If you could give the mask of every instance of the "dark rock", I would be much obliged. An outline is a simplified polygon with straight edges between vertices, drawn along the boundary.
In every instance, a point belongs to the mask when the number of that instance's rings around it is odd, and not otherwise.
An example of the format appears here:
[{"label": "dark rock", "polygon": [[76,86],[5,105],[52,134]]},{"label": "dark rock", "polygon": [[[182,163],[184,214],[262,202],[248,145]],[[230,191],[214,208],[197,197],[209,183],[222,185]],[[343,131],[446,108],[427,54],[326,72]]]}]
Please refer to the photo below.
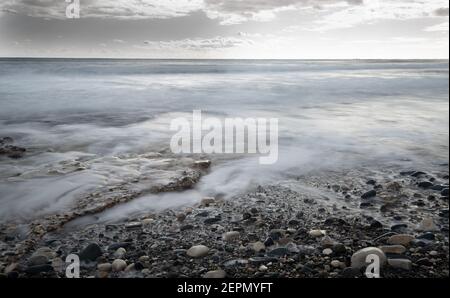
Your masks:
[{"label": "dark rock", "polygon": [[344,219],[335,217],[330,217],[325,220],[324,225],[329,226],[333,226],[337,225],[339,226],[348,225],[348,224]]},{"label": "dark rock", "polygon": [[446,188],[441,191],[441,195],[444,197],[448,197],[449,195],[449,188]]},{"label": "dark rock", "polygon": [[427,189],[432,187],[433,185],[434,184],[428,181],[421,181],[423,182],[419,182],[418,185],[419,187]]},{"label": "dark rock", "polygon": [[416,261],[416,263],[417,265],[430,267],[434,265],[434,263],[432,261],[427,258],[423,258]]},{"label": "dark rock", "polygon": [[360,197],[363,199],[367,199],[371,198],[376,197],[377,193],[375,190],[371,190],[365,193]]},{"label": "dark rock", "polygon": [[270,257],[252,257],[254,258],[250,258],[249,261],[252,264],[257,265],[266,264],[272,262],[278,262],[278,258]]},{"label": "dark rock", "polygon": [[96,261],[96,259],[102,255],[102,251],[99,245],[95,243],[92,243],[90,244],[80,252],[79,256],[81,261]]},{"label": "dark rock", "polygon": [[28,274],[34,275],[32,274],[38,274],[44,272],[50,272],[54,271],[53,267],[51,265],[45,264],[47,265],[44,265],[30,266],[25,269],[25,271]]},{"label": "dark rock", "polygon": [[414,171],[411,175],[412,177],[416,177],[417,178],[423,176],[427,175],[426,174],[425,172],[417,171],[415,173]]},{"label": "dark rock", "polygon": [[434,241],[436,237],[435,236],[433,233],[429,232],[427,233],[425,233],[416,237],[418,239],[422,239],[427,240]]},{"label": "dark rock", "polygon": [[441,192],[447,187],[440,185],[433,185],[431,188],[431,190],[433,190]]},{"label": "dark rock", "polygon": [[371,179],[372,180],[369,180],[365,183],[368,185],[376,185],[377,182],[375,180]]},{"label": "dark rock", "polygon": [[361,274],[360,270],[355,268],[347,267],[341,273],[341,277],[344,278],[352,278],[359,277]]},{"label": "dark rock", "polygon": [[266,239],[264,243],[265,246],[268,247],[273,246],[275,244],[273,239],[269,237],[269,238]]},{"label": "dark rock", "polygon": [[243,213],[243,220],[247,220],[251,218],[253,216],[249,213]]},{"label": "dark rock", "polygon": [[373,220],[370,225],[370,229],[381,229],[383,228],[383,224],[381,222],[374,220]]},{"label": "dark rock", "polygon": [[209,218],[204,221],[204,224],[209,225],[216,223],[221,221],[221,217],[216,216],[218,217]]},{"label": "dark rock", "polygon": [[338,244],[333,245],[332,251],[333,249],[334,254],[339,255],[343,255],[347,253],[347,249],[345,245],[340,243],[336,243]]},{"label": "dark rock", "polygon": [[187,225],[185,225],[181,227],[180,228],[181,231],[185,231],[194,229],[194,226],[189,224]]},{"label": "dark rock", "polygon": [[397,225],[393,225],[391,228],[392,231],[397,232],[401,232],[405,230],[406,228],[407,230],[408,225],[406,224],[395,224]]},{"label": "dark rock", "polygon": [[286,256],[291,254],[291,253],[287,248],[281,247],[279,248],[275,248],[277,249],[272,250],[266,254],[270,257],[281,257]]}]

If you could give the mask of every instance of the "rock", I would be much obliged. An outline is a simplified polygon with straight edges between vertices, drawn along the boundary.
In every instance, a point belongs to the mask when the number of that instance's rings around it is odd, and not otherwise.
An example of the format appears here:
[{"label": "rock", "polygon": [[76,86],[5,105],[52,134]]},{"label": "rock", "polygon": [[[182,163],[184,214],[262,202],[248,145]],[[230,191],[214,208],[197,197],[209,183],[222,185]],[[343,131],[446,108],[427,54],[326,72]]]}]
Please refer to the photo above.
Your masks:
[{"label": "rock", "polygon": [[223,270],[216,270],[214,271],[210,271],[206,273],[203,277],[209,279],[224,279],[226,276],[226,272]]},{"label": "rock", "polygon": [[264,265],[262,265],[257,269],[262,272],[266,272],[268,269],[268,267]]},{"label": "rock", "polygon": [[412,263],[410,260],[406,259],[388,259],[388,262],[389,266],[395,268],[404,270],[408,270],[408,271],[412,269]]},{"label": "rock", "polygon": [[393,245],[389,246],[383,246],[379,248],[386,254],[402,254],[406,252],[406,248],[404,246],[400,245]]},{"label": "rock", "polygon": [[233,260],[229,260],[224,263],[224,266],[228,268],[229,267],[244,266],[248,264],[250,262],[244,259],[231,259]]},{"label": "rock", "polygon": [[370,229],[376,230],[381,229],[383,228],[383,224],[380,222],[376,220],[373,220],[370,225]]},{"label": "rock", "polygon": [[60,258],[54,258],[51,264],[54,269],[54,271],[59,272],[64,272],[67,264]]},{"label": "rock", "polygon": [[124,260],[120,259],[115,259],[112,264],[111,268],[113,272],[119,272],[123,271],[127,267],[127,263]]},{"label": "rock", "polygon": [[102,263],[97,266],[97,268],[99,271],[110,272],[112,269],[112,264],[108,263]]},{"label": "rock", "polygon": [[394,235],[390,237],[387,241],[389,244],[394,245],[400,245],[407,246],[414,240],[414,236],[406,234],[400,234],[398,235]]},{"label": "rock", "polygon": [[131,223],[127,223],[125,226],[126,229],[131,230],[138,229],[142,227],[143,223],[141,222],[130,222]]},{"label": "rock", "polygon": [[377,196],[377,192],[375,190],[371,190],[365,193],[360,197],[363,199],[367,199],[372,198]]},{"label": "rock", "polygon": [[113,256],[117,259],[121,259],[125,256],[126,252],[127,252],[125,248],[121,247],[119,248],[114,252]]},{"label": "rock", "polygon": [[129,265],[125,268],[125,270],[123,271],[128,272],[136,271],[135,264],[133,263]]},{"label": "rock", "polygon": [[180,227],[180,231],[185,231],[194,229],[194,226],[189,224],[188,225],[184,225]]},{"label": "rock", "polygon": [[439,231],[439,229],[435,224],[432,218],[426,218],[418,225],[417,229],[418,231],[429,232]]},{"label": "rock", "polygon": [[327,249],[324,249],[322,253],[327,256],[331,255],[332,253],[333,255],[333,250],[329,248],[325,248]]},{"label": "rock", "polygon": [[34,252],[32,256],[44,256],[49,260],[54,259],[52,258],[56,257],[56,253],[51,249],[48,247],[41,247]]},{"label": "rock", "polygon": [[51,272],[54,270],[52,266],[48,264],[46,264],[44,265],[30,266],[25,269],[25,272],[32,275],[41,273],[46,272]]},{"label": "rock", "polygon": [[11,272],[15,271],[19,268],[19,264],[17,263],[11,263],[11,264],[7,266],[4,270],[4,273],[7,274],[11,273]]},{"label": "rock", "polygon": [[365,183],[368,185],[376,185],[377,181],[376,183],[376,180],[372,179],[369,180]]},{"label": "rock", "polygon": [[201,200],[201,205],[204,206],[208,206],[215,203],[215,198],[211,197],[206,197]]},{"label": "rock", "polygon": [[410,175],[410,176],[418,178],[419,177],[425,176],[426,174],[425,172],[419,171],[414,171],[416,172],[412,172]]},{"label": "rock", "polygon": [[272,257],[252,257],[254,258],[250,258],[249,261],[251,264],[258,265],[271,263],[276,262],[278,262],[278,258]]},{"label": "rock", "polygon": [[238,240],[240,237],[240,233],[236,231],[233,231],[225,233],[222,236],[222,238],[224,241],[231,242]]},{"label": "rock", "polygon": [[207,256],[210,250],[209,249],[209,248],[203,245],[196,245],[198,246],[193,246],[187,251],[187,255],[190,257],[195,258],[201,258]]},{"label": "rock", "polygon": [[29,258],[28,263],[27,261],[28,266],[35,266],[47,264],[49,261],[49,260],[46,256],[42,255],[36,255],[38,256],[33,256]]},{"label": "rock", "polygon": [[326,236],[321,240],[321,244],[323,248],[331,248],[337,243],[328,236]]},{"label": "rock", "polygon": [[208,218],[204,220],[204,224],[209,225],[211,225],[221,221],[221,217],[219,216],[215,216],[217,217]]},{"label": "rock", "polygon": [[95,243],[92,243],[90,244],[80,252],[79,256],[81,261],[94,261],[99,257],[102,255],[102,251],[99,245]]},{"label": "rock", "polygon": [[402,188],[402,187],[398,182],[394,181],[394,182],[389,183],[386,185],[386,189],[389,191],[395,192],[399,192]]},{"label": "rock", "polygon": [[406,224],[397,224],[392,226],[391,225],[391,229],[394,233],[395,232],[403,231],[408,228],[408,225]]},{"label": "rock", "polygon": [[427,258],[423,258],[416,261],[417,266],[418,265],[423,266],[430,267],[434,266],[434,263],[430,260]]},{"label": "rock", "polygon": [[211,164],[211,161],[209,160],[198,160],[200,161],[195,161],[194,163],[194,167],[197,168],[205,170],[206,169],[210,168]]},{"label": "rock", "polygon": [[186,218],[186,214],[182,213],[178,214],[176,217],[178,222],[183,222]]},{"label": "rock", "polygon": [[270,247],[274,245],[275,243],[272,238],[271,239],[270,237],[266,239],[264,243],[264,244],[266,247]]},{"label": "rock", "polygon": [[152,222],[153,224],[155,220],[150,218],[149,218],[142,220],[142,224],[145,226],[148,226],[152,224]]},{"label": "rock", "polygon": [[265,251],[266,247],[264,244],[265,243],[260,242],[256,242],[252,244],[251,245],[252,249],[257,253],[264,251]]},{"label": "rock", "polygon": [[444,197],[449,197],[449,188],[446,188],[441,191],[441,195]]},{"label": "rock", "polygon": [[309,235],[314,238],[317,238],[322,237],[326,235],[326,231],[324,230],[311,230],[310,232],[309,230]]},{"label": "rock", "polygon": [[419,182],[418,185],[419,187],[427,189],[433,187],[433,183],[432,183],[428,181],[421,181],[423,182]]},{"label": "rock", "polygon": [[369,247],[360,250],[353,254],[351,258],[351,264],[352,268],[358,269],[363,268],[367,266],[366,260],[369,255],[377,255],[380,259],[380,266],[382,266],[386,263],[387,259],[386,256],[382,250],[378,248],[373,247]]},{"label": "rock", "polygon": [[340,260],[334,260],[329,264],[334,268],[345,268],[345,264],[344,263],[339,261]]},{"label": "rock", "polygon": [[434,241],[436,239],[435,234],[434,234],[430,232],[426,233],[425,233],[421,235],[417,236],[417,239],[427,240]]},{"label": "rock", "polygon": [[287,248],[283,247],[278,247],[280,248],[276,248],[267,253],[268,256],[271,257],[283,257],[291,254],[291,253]]},{"label": "rock", "polygon": [[431,251],[430,250],[429,255],[435,257],[439,255],[440,254],[436,251]]}]

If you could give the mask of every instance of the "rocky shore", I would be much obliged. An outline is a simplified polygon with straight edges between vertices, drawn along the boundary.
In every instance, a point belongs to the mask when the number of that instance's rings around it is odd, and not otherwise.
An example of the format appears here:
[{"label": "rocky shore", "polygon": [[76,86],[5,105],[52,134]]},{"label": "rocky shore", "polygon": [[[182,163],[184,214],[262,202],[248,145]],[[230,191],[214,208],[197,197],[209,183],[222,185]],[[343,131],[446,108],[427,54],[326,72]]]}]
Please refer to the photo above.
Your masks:
[{"label": "rocky shore", "polygon": [[[436,173],[413,171],[378,174],[348,172],[331,174],[326,177],[312,176],[295,178],[285,183],[268,186],[260,186],[250,193],[225,200],[219,197],[205,198],[196,205],[157,213],[142,213],[125,222],[113,223],[99,223],[81,227],[70,227],[62,225],[52,229],[43,228],[43,232],[24,248],[23,242],[30,239],[20,237],[12,227],[3,227],[0,233],[0,270],[2,277],[17,278],[36,277],[65,278],[66,258],[69,254],[77,254],[82,261],[81,277],[114,278],[183,278],[191,277],[220,278],[262,277],[267,278],[364,278],[365,256],[377,253],[381,262],[381,276],[387,278],[440,278],[449,276],[449,208],[448,171],[442,170]],[[203,169],[210,165],[204,162],[196,164]]]}]

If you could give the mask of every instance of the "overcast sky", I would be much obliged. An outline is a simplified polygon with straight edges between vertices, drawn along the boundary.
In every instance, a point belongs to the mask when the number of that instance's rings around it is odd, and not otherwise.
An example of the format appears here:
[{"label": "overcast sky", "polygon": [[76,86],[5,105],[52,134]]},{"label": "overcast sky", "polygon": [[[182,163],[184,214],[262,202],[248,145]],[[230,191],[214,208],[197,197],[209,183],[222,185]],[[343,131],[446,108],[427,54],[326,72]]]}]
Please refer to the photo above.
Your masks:
[{"label": "overcast sky", "polygon": [[66,0],[0,0],[0,56],[65,57],[167,58],[284,58],[307,59],[360,58],[448,58],[449,44],[449,0],[217,0],[81,0],[81,19],[66,19]]}]

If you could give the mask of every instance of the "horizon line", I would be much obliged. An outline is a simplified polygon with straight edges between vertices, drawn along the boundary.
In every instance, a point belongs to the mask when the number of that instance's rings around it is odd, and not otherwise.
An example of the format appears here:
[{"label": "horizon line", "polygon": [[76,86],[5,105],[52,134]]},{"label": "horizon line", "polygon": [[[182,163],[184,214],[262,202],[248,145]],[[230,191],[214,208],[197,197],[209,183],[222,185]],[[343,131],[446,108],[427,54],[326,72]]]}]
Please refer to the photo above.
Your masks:
[{"label": "horizon line", "polygon": [[437,61],[435,60],[448,61],[450,58],[159,58],[129,57],[117,58],[119,57],[34,57],[16,57],[0,56],[0,60],[13,59],[33,59],[37,60],[41,59],[68,60],[200,60],[231,60],[229,61],[238,60],[246,60],[250,61],[265,60],[274,60],[299,61],[304,60],[315,61],[347,61],[356,60],[369,61],[373,60],[396,61]]}]

